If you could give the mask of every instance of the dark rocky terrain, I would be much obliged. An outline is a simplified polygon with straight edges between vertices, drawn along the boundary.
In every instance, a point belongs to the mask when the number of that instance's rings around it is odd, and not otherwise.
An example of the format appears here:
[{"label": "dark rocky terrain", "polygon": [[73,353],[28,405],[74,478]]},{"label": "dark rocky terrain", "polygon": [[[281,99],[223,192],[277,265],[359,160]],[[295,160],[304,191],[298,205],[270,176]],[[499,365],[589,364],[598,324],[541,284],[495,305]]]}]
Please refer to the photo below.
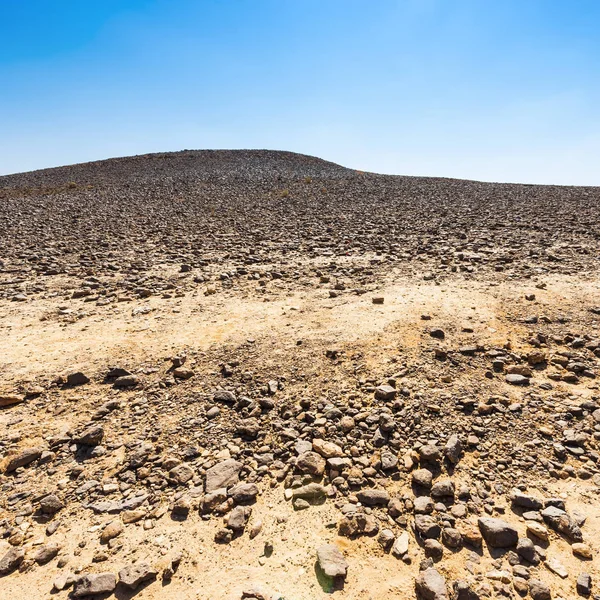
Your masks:
[{"label": "dark rocky terrain", "polygon": [[596,380],[600,361],[600,282],[598,275],[600,188],[514,185],[362,173],[307,156],[272,151],[184,151],[111,160],[0,177],[0,587],[17,600],[37,589],[40,597],[207,598],[407,598],[471,600],[490,598],[566,599],[596,596],[600,524],[600,397]]},{"label": "dark rocky terrain", "polygon": [[202,268],[208,263],[223,263],[236,267],[276,262],[283,256],[282,265],[298,260],[374,254],[377,261],[436,273],[493,271],[523,278],[541,272],[576,273],[593,263],[600,234],[600,190],[589,188],[495,184],[445,179],[390,176],[363,173],[310,157],[284,152],[256,151],[185,151],[111,160],[16,175],[0,177],[0,251],[3,272],[37,274],[108,275],[121,271],[138,277],[158,263],[183,264]]}]

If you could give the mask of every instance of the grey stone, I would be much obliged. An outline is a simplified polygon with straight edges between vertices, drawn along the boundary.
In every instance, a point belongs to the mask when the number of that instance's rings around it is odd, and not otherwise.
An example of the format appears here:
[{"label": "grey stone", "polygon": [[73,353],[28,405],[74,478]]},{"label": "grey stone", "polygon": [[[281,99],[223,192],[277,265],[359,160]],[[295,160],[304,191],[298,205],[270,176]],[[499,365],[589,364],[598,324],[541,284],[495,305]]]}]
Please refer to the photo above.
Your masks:
[{"label": "grey stone", "polygon": [[421,468],[423,469],[418,469],[412,472],[412,477],[411,475],[413,485],[427,489],[431,488],[433,477],[432,473],[427,469]]},{"label": "grey stone", "polygon": [[320,477],[324,474],[326,463],[325,459],[319,454],[312,451],[304,452],[296,459],[296,467],[300,472],[309,474],[315,477]]},{"label": "grey stone", "polygon": [[244,530],[252,511],[251,507],[243,506],[236,506],[230,513],[227,519],[227,527],[237,532]]},{"label": "grey stone", "polygon": [[224,390],[220,390],[214,393],[213,399],[215,402],[219,402],[227,404],[235,404],[236,400],[236,396],[233,392]]},{"label": "grey stone", "polygon": [[375,535],[379,531],[379,527],[374,517],[360,512],[354,512],[344,516],[339,523],[338,528],[338,532],[340,536],[350,537],[350,538],[363,535]]},{"label": "grey stone", "polygon": [[562,563],[558,559],[553,557],[548,559],[545,563],[546,567],[551,571],[563,579],[566,579],[568,576],[568,572]]},{"label": "grey stone", "polygon": [[277,596],[267,589],[262,586],[256,584],[242,591],[241,600],[274,600]]},{"label": "grey stone", "polygon": [[40,511],[44,514],[49,515],[53,515],[55,514],[64,508],[64,505],[60,499],[54,494],[51,494],[41,499],[40,504]]},{"label": "grey stone", "polygon": [[134,375],[123,375],[116,378],[113,384],[117,388],[121,388],[134,387],[139,384],[140,380],[138,376]]},{"label": "grey stone", "polygon": [[148,499],[149,495],[147,494],[143,494],[141,495],[119,501],[110,501],[91,503],[83,506],[92,510],[97,513],[103,513],[116,514],[126,510],[132,510],[139,507]]},{"label": "grey stone", "polygon": [[537,579],[530,579],[529,582],[529,592],[532,600],[551,600],[551,590],[547,584]]},{"label": "grey stone", "polygon": [[432,558],[434,561],[438,561],[442,559],[444,551],[444,547],[440,542],[435,539],[429,538],[431,539],[427,539],[423,542],[423,546],[425,553],[426,557]]},{"label": "grey stone", "polygon": [[233,534],[232,529],[222,528],[216,531],[214,538],[214,541],[219,544],[227,544],[231,542],[233,538]]},{"label": "grey stone", "polygon": [[374,506],[379,505],[384,506],[388,504],[390,497],[387,491],[379,489],[365,489],[367,490],[362,490],[356,493],[356,496],[361,503],[366,506]]},{"label": "grey stone", "polygon": [[25,397],[21,395],[11,394],[0,394],[0,407],[6,407],[18,404],[24,401]]},{"label": "grey stone", "polygon": [[463,449],[462,444],[460,440],[457,435],[452,435],[448,440],[445,446],[443,451],[445,456],[451,463],[456,464],[458,463],[462,454]]},{"label": "grey stone", "polygon": [[441,528],[435,519],[429,515],[417,514],[415,517],[415,529],[422,538],[439,538],[441,532]]},{"label": "grey stone", "polygon": [[519,556],[527,561],[532,564],[537,564],[540,562],[535,546],[532,541],[528,538],[520,538],[517,544],[516,551]]},{"label": "grey stone", "polygon": [[583,542],[583,535],[581,530],[574,519],[565,511],[555,506],[550,505],[540,512],[545,522],[556,531],[566,536],[570,542]]},{"label": "grey stone", "polygon": [[116,587],[117,581],[116,577],[113,573],[105,572],[106,573],[90,574],[84,575],[75,581],[72,596],[76,598],[82,598],[88,596],[107,594],[113,592]]},{"label": "grey stone", "polygon": [[442,530],[442,541],[447,547],[456,549],[462,547],[463,543],[462,536],[460,532],[455,528],[447,527]]},{"label": "grey stone", "polygon": [[180,484],[184,484],[193,478],[194,474],[194,470],[190,466],[185,463],[181,463],[173,468],[169,471],[169,475],[170,479]]},{"label": "grey stone", "polygon": [[99,444],[102,440],[104,436],[104,431],[102,427],[97,425],[92,425],[79,434],[75,439],[76,442],[83,445],[91,446],[95,446]]},{"label": "grey stone", "polygon": [[0,560],[0,576],[5,576],[9,574],[19,567],[19,565],[23,562],[24,556],[24,551],[20,548],[13,547],[8,550]]},{"label": "grey stone", "polygon": [[34,557],[35,562],[41,565],[47,564],[49,562],[57,556],[60,548],[57,544],[49,544],[40,546],[36,553]]},{"label": "grey stone", "polygon": [[431,495],[433,498],[442,499],[447,498],[454,499],[455,487],[453,482],[449,479],[443,479],[435,482],[431,489]]},{"label": "grey stone", "polygon": [[426,444],[419,449],[419,455],[421,463],[425,463],[436,464],[441,458],[440,448],[433,444]]},{"label": "grey stone", "polygon": [[202,512],[206,513],[210,513],[216,508],[227,500],[227,492],[226,488],[222,488],[205,494],[202,500]]},{"label": "grey stone", "polygon": [[514,505],[528,510],[532,510],[536,511],[541,509],[543,506],[542,501],[530,495],[524,493],[517,489],[512,489],[510,496],[511,500]]},{"label": "grey stone", "polygon": [[258,487],[253,483],[243,483],[243,482],[235,485],[229,489],[228,494],[236,504],[247,504],[255,502],[257,496],[259,492]]},{"label": "grey stone", "polygon": [[398,536],[394,542],[391,552],[395,557],[400,558],[407,554],[409,549],[409,534],[405,531]]},{"label": "grey stone", "polygon": [[478,525],[484,539],[489,546],[495,548],[506,548],[516,545],[518,540],[518,532],[514,527],[501,519],[484,517],[478,519]]},{"label": "grey stone", "polygon": [[398,464],[398,457],[390,452],[383,452],[381,456],[381,466],[382,470],[387,471],[391,470],[396,468]]},{"label": "grey stone", "polygon": [[66,381],[67,385],[71,386],[75,386],[87,384],[90,380],[84,373],[80,372],[76,372],[68,375]]},{"label": "grey stone", "polygon": [[317,558],[318,564],[322,572],[328,577],[335,580],[345,580],[348,568],[348,564],[339,549],[334,544],[323,544],[317,548]]},{"label": "grey stone", "polygon": [[517,374],[507,374],[505,377],[506,382],[512,385],[529,385],[529,379],[523,375]]},{"label": "grey stone", "polygon": [[395,540],[395,536],[392,530],[388,529],[382,529],[379,534],[377,540],[378,542],[384,550],[384,551],[388,551],[394,542]]},{"label": "grey stone", "polygon": [[422,571],[417,578],[415,582],[415,586],[418,598],[425,600],[447,600],[449,599],[445,578],[434,568],[430,567]]},{"label": "grey stone", "polygon": [[304,510],[310,508],[311,504],[308,501],[301,498],[294,498],[292,502],[293,506],[295,510]]},{"label": "grey stone", "polygon": [[145,562],[141,562],[133,565],[129,565],[119,571],[119,584],[131,590],[137,589],[142,583],[155,579],[158,573],[158,571]]},{"label": "grey stone", "polygon": [[482,597],[476,592],[472,589],[468,582],[464,580],[460,580],[455,582],[453,586],[454,596],[454,600],[481,600]]},{"label": "grey stone", "polygon": [[395,398],[397,393],[396,389],[389,385],[382,385],[375,389],[375,398],[379,400],[386,401],[393,401]]},{"label": "grey stone", "polygon": [[205,489],[207,493],[212,492],[218,489],[236,484],[239,480],[239,474],[243,465],[239,462],[233,459],[226,459],[207,470],[206,475],[206,480]]},{"label": "grey stone", "polygon": [[301,498],[307,500],[315,500],[320,498],[324,498],[326,494],[326,488],[320,484],[314,483],[310,483],[306,485],[292,490],[292,498]]},{"label": "grey stone", "polygon": [[592,579],[590,574],[586,573],[581,573],[578,577],[576,583],[576,589],[578,594],[582,596],[587,597],[591,595],[592,589]]},{"label": "grey stone", "polygon": [[414,512],[417,514],[431,514],[434,509],[434,504],[432,499],[428,496],[419,496],[414,499]]}]

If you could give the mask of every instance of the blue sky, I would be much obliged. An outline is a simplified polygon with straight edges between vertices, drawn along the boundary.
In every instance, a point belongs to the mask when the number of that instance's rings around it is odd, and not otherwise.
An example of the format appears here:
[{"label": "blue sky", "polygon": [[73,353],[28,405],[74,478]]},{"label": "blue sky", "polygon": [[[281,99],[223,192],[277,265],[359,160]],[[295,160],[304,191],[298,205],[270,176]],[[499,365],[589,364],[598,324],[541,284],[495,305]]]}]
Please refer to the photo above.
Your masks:
[{"label": "blue sky", "polygon": [[600,185],[600,1],[589,0],[0,0],[0,174],[125,155],[190,148],[263,148],[292,150],[318,156],[352,167],[386,173],[459,177],[495,181]]}]

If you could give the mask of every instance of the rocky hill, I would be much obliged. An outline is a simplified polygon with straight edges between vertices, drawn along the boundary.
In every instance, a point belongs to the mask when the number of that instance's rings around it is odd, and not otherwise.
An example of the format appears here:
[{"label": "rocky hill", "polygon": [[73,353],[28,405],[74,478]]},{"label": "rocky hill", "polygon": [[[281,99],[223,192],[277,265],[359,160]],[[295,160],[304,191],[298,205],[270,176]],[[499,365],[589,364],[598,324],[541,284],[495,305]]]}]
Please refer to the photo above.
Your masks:
[{"label": "rocky hill", "polygon": [[7,597],[83,597],[216,599],[475,599],[528,597],[537,600],[597,597],[600,514],[600,397],[596,378],[600,361],[600,281],[598,275],[600,188],[515,185],[363,173],[300,154],[268,151],[185,151],[117,159],[0,177],[0,588]]}]

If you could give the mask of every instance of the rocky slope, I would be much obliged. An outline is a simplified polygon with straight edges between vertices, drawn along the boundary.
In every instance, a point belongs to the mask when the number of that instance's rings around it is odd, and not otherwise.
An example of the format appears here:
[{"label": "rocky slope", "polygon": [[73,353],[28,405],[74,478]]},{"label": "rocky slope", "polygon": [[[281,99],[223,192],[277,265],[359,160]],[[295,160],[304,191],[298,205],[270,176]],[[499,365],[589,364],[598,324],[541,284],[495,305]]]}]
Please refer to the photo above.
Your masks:
[{"label": "rocky slope", "polygon": [[188,151],[105,161],[0,178],[0,573],[2,589],[17,600],[29,596],[142,598],[404,598],[445,599],[597,597],[600,470],[600,401],[596,379],[600,359],[598,251],[600,189],[497,184],[359,173],[312,157],[268,151]]}]

